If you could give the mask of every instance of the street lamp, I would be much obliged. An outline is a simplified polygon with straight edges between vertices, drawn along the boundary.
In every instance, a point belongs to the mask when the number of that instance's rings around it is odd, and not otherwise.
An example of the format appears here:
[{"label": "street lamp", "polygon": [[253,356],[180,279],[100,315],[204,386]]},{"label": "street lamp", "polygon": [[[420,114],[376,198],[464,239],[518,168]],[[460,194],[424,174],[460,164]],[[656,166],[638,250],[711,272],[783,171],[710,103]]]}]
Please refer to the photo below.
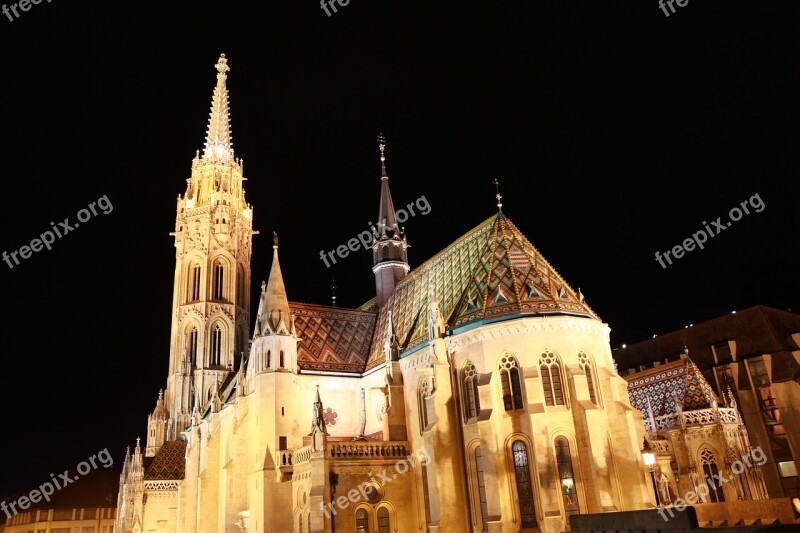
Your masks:
[{"label": "street lamp", "polygon": [[656,460],[654,450],[646,438],[645,438],[643,443],[642,454],[645,465],[648,467],[651,477],[657,507],[660,507],[660,501],[657,487],[655,479],[654,467]]}]

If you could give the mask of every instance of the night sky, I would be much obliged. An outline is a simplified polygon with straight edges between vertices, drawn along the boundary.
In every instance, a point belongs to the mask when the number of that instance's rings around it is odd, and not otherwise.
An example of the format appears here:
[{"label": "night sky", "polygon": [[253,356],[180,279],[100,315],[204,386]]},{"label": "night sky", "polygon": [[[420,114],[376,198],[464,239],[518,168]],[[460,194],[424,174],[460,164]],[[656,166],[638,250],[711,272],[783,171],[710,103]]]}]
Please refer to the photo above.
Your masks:
[{"label": "night sky", "polygon": [[[34,5],[13,22],[1,14],[2,71],[3,228],[0,250],[11,253],[104,195],[113,206],[13,268],[1,262],[3,419],[0,455],[0,495],[27,491],[107,447],[120,467],[125,447],[141,436],[167,372],[174,263],[175,199],[184,189],[195,150],[202,149],[219,53],[227,53],[234,149],[244,159],[247,199],[254,207],[253,301],[270,268],[272,230],[279,231],[282,268],[290,301],[329,303],[331,277],[335,275],[340,305],[356,307],[375,295],[370,253],[362,251],[327,269],[318,254],[344,244],[377,219],[380,181],[376,134],[385,133],[391,189],[398,208],[425,195],[432,211],[406,221],[412,269],[495,212],[493,179],[500,179],[505,213],[611,328],[613,348],[757,304],[799,311],[797,187],[798,61],[797,2],[690,1],[667,18],[655,0],[625,1],[468,3],[353,0],[328,18],[317,2],[100,2],[55,0]],[[761,207],[663,269],[653,256],[678,244],[750,198]]]}]

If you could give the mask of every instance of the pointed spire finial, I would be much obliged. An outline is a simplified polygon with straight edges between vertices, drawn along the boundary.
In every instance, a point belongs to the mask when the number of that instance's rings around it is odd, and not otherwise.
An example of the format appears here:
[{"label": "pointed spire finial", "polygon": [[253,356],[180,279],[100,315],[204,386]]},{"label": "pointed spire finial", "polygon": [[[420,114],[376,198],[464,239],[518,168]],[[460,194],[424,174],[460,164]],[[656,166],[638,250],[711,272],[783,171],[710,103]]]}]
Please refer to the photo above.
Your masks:
[{"label": "pointed spire finial", "polygon": [[279,243],[277,231],[273,231],[273,246],[274,248],[278,248]]},{"label": "pointed spire finial", "polygon": [[385,155],[386,139],[382,132],[378,134],[377,140],[379,144],[381,167],[382,174],[382,178],[388,178],[385,163]]},{"label": "pointed spire finial", "polygon": [[332,301],[332,306],[336,308],[336,298],[337,300],[336,292],[338,287],[337,286],[335,280],[336,279],[332,277],[332,279],[331,283],[329,287],[331,291],[332,295],[331,297]]},{"label": "pointed spire finial", "polygon": [[500,183],[496,177],[493,182],[496,188],[496,197],[498,210],[501,214],[502,212],[502,201],[501,203],[502,196],[500,193]]},{"label": "pointed spire finial", "polygon": [[228,94],[226,86],[227,72],[230,71],[224,52],[219,58],[215,66],[217,73],[217,83],[213,93],[209,122],[203,156],[204,159],[208,158],[233,159],[233,154],[230,124]]}]

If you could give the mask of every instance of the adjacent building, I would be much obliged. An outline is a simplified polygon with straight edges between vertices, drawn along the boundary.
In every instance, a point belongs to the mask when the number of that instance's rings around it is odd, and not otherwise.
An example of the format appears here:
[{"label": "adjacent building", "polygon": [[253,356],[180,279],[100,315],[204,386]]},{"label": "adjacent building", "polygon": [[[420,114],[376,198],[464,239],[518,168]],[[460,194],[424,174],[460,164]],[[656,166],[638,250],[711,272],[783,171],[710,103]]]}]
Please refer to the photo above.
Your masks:
[{"label": "adjacent building", "polygon": [[[736,406],[741,414],[752,447],[764,450],[768,460],[761,470],[769,498],[798,497],[797,461],[800,457],[800,314],[763,306],[756,306],[675,331],[614,351],[614,358],[632,385],[646,376],[660,376],[675,366],[683,366],[682,358],[688,355],[709,386],[720,409]],[[666,402],[651,405],[658,425],[660,416],[669,415],[673,409],[667,397]],[[645,423],[653,423],[648,421],[648,407],[636,399],[636,393],[632,388],[632,402],[645,413]],[[716,453],[719,461],[727,454],[720,448]],[[710,405],[712,398],[706,394],[705,405]]]}]

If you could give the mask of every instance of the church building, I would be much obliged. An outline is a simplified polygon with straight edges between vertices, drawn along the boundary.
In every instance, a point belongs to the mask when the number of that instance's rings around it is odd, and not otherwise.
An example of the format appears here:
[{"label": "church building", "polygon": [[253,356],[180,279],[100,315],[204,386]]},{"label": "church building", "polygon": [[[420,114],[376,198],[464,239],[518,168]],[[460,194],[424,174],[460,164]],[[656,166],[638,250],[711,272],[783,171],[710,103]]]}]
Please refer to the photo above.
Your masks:
[{"label": "church building", "polygon": [[569,515],[653,508],[655,495],[640,451],[646,434],[642,413],[630,405],[627,381],[617,373],[609,343],[609,328],[576,290],[563,279],[503,211],[499,193],[497,211],[483,220],[463,220],[463,234],[433,257],[412,269],[407,254],[409,245],[391,200],[385,139],[379,138],[379,217],[372,244],[373,264],[374,298],[356,309],[291,302],[292,287],[284,285],[278,235],[273,237],[272,265],[253,265],[258,275],[267,274],[251,330],[251,262],[254,208],[245,197],[242,163],[232,149],[227,87],[228,61],[223,54],[216,64],[217,75],[204,151],[194,158],[184,193],[177,198],[174,238],[176,251],[169,364],[165,387],[148,418],[146,439],[127,455],[121,476],[116,533],[174,532],[343,533],[568,531]]}]

